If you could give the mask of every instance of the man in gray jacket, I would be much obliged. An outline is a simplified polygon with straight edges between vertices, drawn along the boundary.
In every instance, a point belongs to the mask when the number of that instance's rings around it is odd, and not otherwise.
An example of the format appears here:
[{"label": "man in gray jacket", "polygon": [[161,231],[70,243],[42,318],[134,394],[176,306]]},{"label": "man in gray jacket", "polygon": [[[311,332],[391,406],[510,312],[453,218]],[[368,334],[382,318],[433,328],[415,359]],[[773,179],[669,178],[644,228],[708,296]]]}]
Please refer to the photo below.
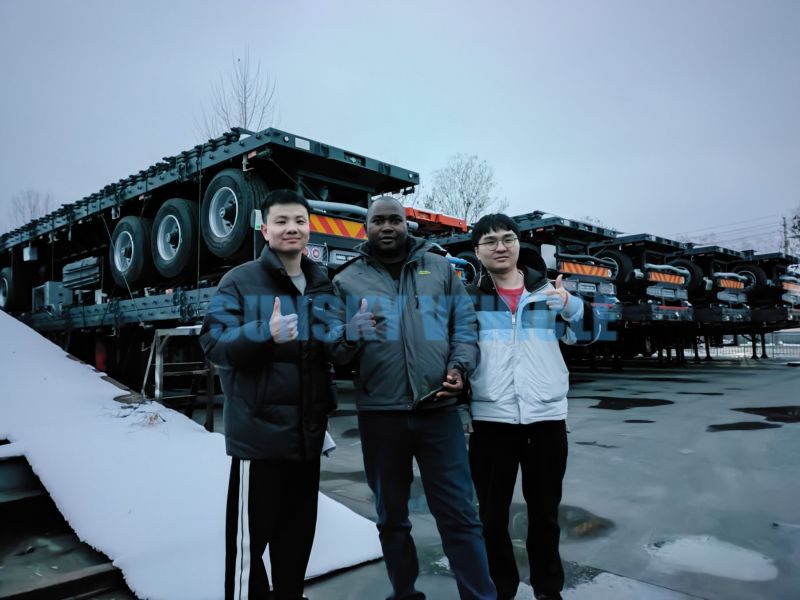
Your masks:
[{"label": "man in gray jacket", "polygon": [[476,316],[467,293],[446,259],[434,251],[433,244],[408,236],[403,206],[391,197],[375,199],[367,216],[367,242],[359,247],[360,255],[342,268],[333,281],[336,292],[343,301],[336,320],[338,337],[333,344],[333,360],[341,365],[354,361],[358,416],[367,481],[375,496],[379,535],[393,592],[389,600],[425,599],[425,595],[414,588],[419,566],[407,510],[413,476],[411,459],[416,458],[430,510],[435,518],[462,599],[493,599],[497,596],[489,572],[481,525],[475,509],[463,429],[456,405],[467,375],[474,370],[477,361]]}]

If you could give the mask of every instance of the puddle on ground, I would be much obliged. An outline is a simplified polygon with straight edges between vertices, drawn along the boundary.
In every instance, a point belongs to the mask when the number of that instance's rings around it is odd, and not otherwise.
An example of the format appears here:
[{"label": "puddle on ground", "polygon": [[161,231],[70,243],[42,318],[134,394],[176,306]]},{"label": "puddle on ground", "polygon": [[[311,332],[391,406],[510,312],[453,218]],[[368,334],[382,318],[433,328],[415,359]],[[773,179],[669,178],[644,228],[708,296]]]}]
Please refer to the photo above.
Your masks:
[{"label": "puddle on ground", "polygon": [[656,376],[646,376],[644,377],[636,377],[637,380],[660,382],[687,383],[694,383],[703,384],[708,383],[708,380],[705,380],[693,378],[676,377]]},{"label": "puddle on ground", "polygon": [[322,470],[320,473],[320,481],[327,481],[342,480],[362,483],[366,483],[366,476],[363,470],[356,471],[340,472]]},{"label": "puddle on ground", "polygon": [[800,422],[800,406],[784,406],[780,407],[746,408],[736,408],[731,410],[762,416],[768,421],[782,423],[796,423]]},{"label": "puddle on ground", "polygon": [[[580,507],[561,504],[559,508],[559,517],[558,517],[562,540],[569,540],[574,541],[593,538],[607,534],[610,529],[614,527],[614,523],[610,520],[596,515],[587,510]],[[510,506],[510,518],[509,529],[512,539],[525,541],[527,536],[528,524],[527,506],[523,503],[515,502]]]},{"label": "puddle on ground", "polygon": [[723,424],[717,424],[708,426],[706,432],[732,431],[746,431],[777,428],[782,426],[768,423],[756,422],[749,421],[751,422],[739,422]]},{"label": "puddle on ground", "polygon": [[626,423],[653,423],[656,421],[651,420],[641,419],[630,419],[623,421]]},{"label": "puddle on ground", "polygon": [[735,391],[742,391],[746,388],[738,387],[727,387],[724,389],[728,390]]},{"label": "puddle on ground", "polygon": [[596,388],[595,391],[600,392],[610,392],[615,391],[614,389],[610,388]]},{"label": "puddle on ground", "polygon": [[776,578],[779,572],[771,559],[757,552],[708,536],[701,535],[675,538],[656,542],[645,547],[651,558],[667,571],[685,571],[744,581],[768,581]]},{"label": "puddle on ground", "polygon": [[660,399],[620,397],[600,396],[571,396],[570,399],[588,399],[599,400],[598,404],[590,406],[590,408],[595,408],[613,410],[624,410],[641,407],[650,407],[673,404],[675,402]]},{"label": "puddle on ground", "polygon": [[677,394],[684,395],[692,395],[713,396],[721,396],[725,394],[722,392],[691,392],[679,391],[681,392],[677,392]]},{"label": "puddle on ground", "polygon": [[344,431],[336,437],[346,439],[359,438],[360,434],[358,428],[351,428]]},{"label": "puddle on ground", "polygon": [[596,441],[591,441],[593,442],[576,442],[576,444],[581,445],[590,446],[594,446],[602,448],[618,448],[618,446],[612,445],[601,444]]}]

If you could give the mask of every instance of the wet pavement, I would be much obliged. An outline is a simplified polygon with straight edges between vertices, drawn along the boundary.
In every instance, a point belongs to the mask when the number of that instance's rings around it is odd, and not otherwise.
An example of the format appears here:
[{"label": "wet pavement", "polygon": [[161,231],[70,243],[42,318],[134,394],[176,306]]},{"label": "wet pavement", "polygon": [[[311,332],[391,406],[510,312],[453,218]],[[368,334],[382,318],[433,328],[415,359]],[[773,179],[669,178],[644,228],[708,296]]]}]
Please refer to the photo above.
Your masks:
[{"label": "wet pavement", "polygon": [[[800,373],[779,360],[718,359],[714,362],[658,369],[652,364],[628,366],[623,372],[574,370],[569,419],[569,459],[559,519],[562,527],[561,549],[566,571],[566,600],[617,600],[701,598],[730,599],[780,599],[800,596]],[[373,498],[365,479],[351,383],[339,382],[340,407],[329,423],[338,446],[332,457],[322,460],[321,491],[369,519],[375,520]],[[436,526],[429,512],[416,468],[409,506],[420,563],[419,588],[432,600],[447,600],[459,598]],[[309,581],[305,593],[313,600],[368,600],[385,598],[390,590],[382,560]],[[81,558],[85,549],[73,548],[57,533],[30,530],[32,543],[4,550],[7,575],[13,564],[22,569],[42,564],[41,554],[52,551],[43,563],[56,565],[50,554]],[[523,582],[529,579],[525,547],[527,514],[518,480],[509,525]],[[531,588],[522,583],[516,600],[533,600]],[[203,411],[196,411],[194,420],[203,422]],[[102,598],[131,597],[112,593]],[[215,420],[217,428],[222,425],[219,412]]]},{"label": "wet pavement", "polygon": [[[800,589],[800,425],[797,420],[800,397],[800,373],[782,361],[718,360],[713,362],[666,369],[646,367],[627,368],[623,373],[574,371],[570,408],[569,461],[560,516],[562,539],[561,549],[567,572],[565,598],[688,598],[752,599],[796,598]],[[371,520],[375,519],[371,493],[365,482],[350,383],[340,383],[340,407],[329,426],[339,446],[331,458],[323,460],[322,491]],[[454,599],[459,597],[416,471],[409,511],[420,560],[419,588],[431,599]],[[390,591],[383,564],[379,561],[309,582],[305,591],[312,600],[385,598]],[[523,581],[529,580],[524,545],[527,516],[518,480],[509,524]],[[517,599],[532,598],[530,587],[522,585]]]}]

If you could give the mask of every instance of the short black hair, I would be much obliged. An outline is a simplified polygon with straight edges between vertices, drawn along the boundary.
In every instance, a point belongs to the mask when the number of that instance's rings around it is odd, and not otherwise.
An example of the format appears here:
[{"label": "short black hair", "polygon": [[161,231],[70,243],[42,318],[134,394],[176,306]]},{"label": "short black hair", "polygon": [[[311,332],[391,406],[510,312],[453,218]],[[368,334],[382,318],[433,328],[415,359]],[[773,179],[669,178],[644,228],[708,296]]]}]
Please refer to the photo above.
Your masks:
[{"label": "short black hair", "polygon": [[266,195],[262,201],[261,206],[262,220],[266,224],[268,211],[273,206],[279,204],[298,204],[304,207],[309,214],[312,212],[309,204],[305,197],[296,191],[288,189],[280,189],[271,191]]},{"label": "short black hair", "polygon": [[492,231],[498,231],[503,230],[513,232],[520,239],[520,231],[518,226],[514,220],[506,214],[498,213],[484,215],[473,227],[471,234],[472,247],[476,247],[482,237]]}]

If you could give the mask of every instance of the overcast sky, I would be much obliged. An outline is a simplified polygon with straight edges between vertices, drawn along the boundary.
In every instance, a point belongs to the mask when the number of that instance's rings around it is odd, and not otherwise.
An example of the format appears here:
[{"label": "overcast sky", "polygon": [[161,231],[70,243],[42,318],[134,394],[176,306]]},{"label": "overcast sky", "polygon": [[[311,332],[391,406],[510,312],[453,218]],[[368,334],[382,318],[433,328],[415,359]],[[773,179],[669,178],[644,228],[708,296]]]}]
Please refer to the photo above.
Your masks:
[{"label": "overcast sky", "polygon": [[278,128],[421,172],[423,183],[456,152],[476,154],[490,162],[511,214],[542,210],[570,217],[592,216],[612,227],[632,233],[648,232],[673,237],[683,232],[712,233],[735,248],[743,236],[778,235],[780,218],[800,205],[800,1],[737,0],[449,2],[305,1],[0,0],[0,185],[0,216],[14,194],[29,187],[52,193],[59,204],[71,202],[201,141],[195,121],[214,81],[248,45],[252,56],[276,81]]}]

